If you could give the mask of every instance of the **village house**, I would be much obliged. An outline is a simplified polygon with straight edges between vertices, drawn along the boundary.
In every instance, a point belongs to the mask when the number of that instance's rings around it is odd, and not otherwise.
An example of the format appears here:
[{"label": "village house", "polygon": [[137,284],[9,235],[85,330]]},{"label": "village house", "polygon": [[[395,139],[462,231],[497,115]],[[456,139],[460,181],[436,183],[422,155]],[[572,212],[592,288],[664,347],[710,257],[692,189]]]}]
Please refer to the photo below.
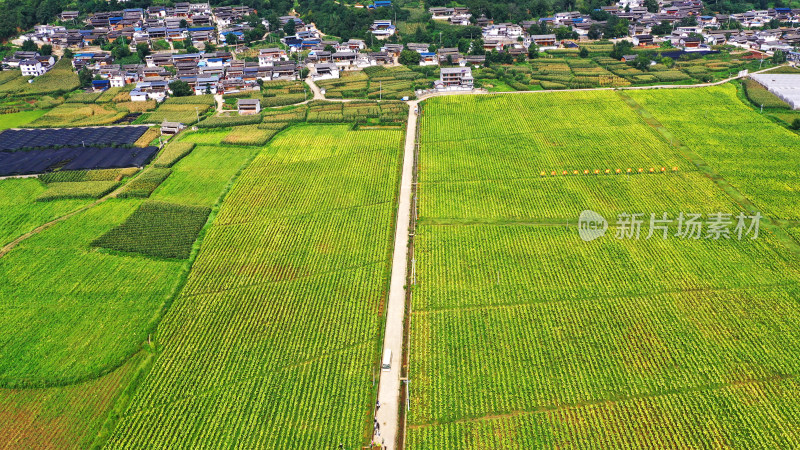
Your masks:
[{"label": "village house", "polygon": [[632,42],[634,46],[649,46],[654,44],[654,39],[652,35],[646,34],[640,35],[634,35],[632,38]]},{"label": "village house", "polygon": [[340,77],[339,67],[335,64],[331,63],[317,63],[319,64],[314,64],[313,69],[312,79],[316,81],[318,80],[331,79],[336,79]]},{"label": "village house", "polygon": [[260,100],[256,99],[239,99],[237,102],[237,107],[239,115],[255,115],[260,113],[261,109]]},{"label": "village house", "polygon": [[47,71],[40,61],[37,59],[25,59],[18,64],[21,70],[22,76],[31,76],[35,77],[43,74]]},{"label": "village house", "polygon": [[161,134],[171,136],[177,134],[185,128],[184,124],[177,122],[168,122],[166,121],[161,124]]},{"label": "village house", "polygon": [[434,83],[435,88],[439,90],[471,90],[473,87],[473,79],[471,69],[467,67],[458,67],[454,68],[444,68],[440,69],[440,79]]},{"label": "village house", "polygon": [[387,38],[395,33],[395,26],[393,25],[391,20],[376,20],[370,27],[370,31],[375,37],[380,39]]}]

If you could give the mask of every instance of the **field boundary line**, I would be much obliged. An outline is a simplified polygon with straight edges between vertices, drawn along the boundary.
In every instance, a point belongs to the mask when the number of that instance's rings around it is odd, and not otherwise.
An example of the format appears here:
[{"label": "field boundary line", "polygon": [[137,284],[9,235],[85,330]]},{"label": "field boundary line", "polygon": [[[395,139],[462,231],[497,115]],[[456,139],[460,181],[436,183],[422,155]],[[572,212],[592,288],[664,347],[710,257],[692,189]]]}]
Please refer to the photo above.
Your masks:
[{"label": "field boundary line", "polygon": [[[124,418],[138,416],[160,408],[177,404],[211,394],[221,389],[251,382],[259,379],[271,377],[274,375],[267,372],[261,372],[250,376],[230,381],[170,400],[162,403],[154,404],[133,412],[127,411],[119,416]],[[309,359],[291,363],[278,367],[279,371],[297,368],[310,364],[318,360],[344,352],[366,346],[373,343],[372,339],[362,342],[330,350]],[[155,365],[155,359],[152,365]]]},{"label": "field boundary line", "polygon": [[730,387],[741,386],[778,382],[798,378],[798,374],[779,374],[760,379],[750,379],[735,381],[727,383],[714,383],[678,389],[673,389],[649,394],[626,396],[618,396],[581,402],[565,405],[545,405],[527,410],[517,410],[504,413],[499,413],[447,421],[436,421],[420,424],[409,425],[409,429],[419,429],[443,425],[486,421],[511,417],[561,411],[582,409],[587,407],[623,403],[630,401],[651,399],[691,393],[714,391]]},{"label": "field boundary line", "polygon": [[375,413],[375,429],[373,435],[373,443],[381,444],[388,450],[392,450],[400,446],[399,437],[402,433],[400,420],[401,382],[403,363],[403,352],[405,341],[404,327],[406,319],[408,261],[412,200],[413,176],[416,149],[418,116],[417,111],[418,101],[408,101],[409,108],[403,154],[403,162],[398,196],[396,221],[390,281],[382,353],[391,350],[390,369],[379,371],[378,400],[380,406]]},{"label": "field boundary line", "polygon": [[[190,255],[185,264],[173,290],[162,306],[154,315],[152,323],[148,324],[149,332],[148,336],[153,335],[152,340],[148,339],[147,346],[143,342],[141,347],[147,351],[147,357],[139,367],[133,377],[131,383],[124,387],[123,391],[125,395],[117,399],[112,406],[112,412],[107,417],[93,443],[93,448],[102,448],[114,433],[121,418],[126,416],[130,403],[135,397],[142,383],[149,375],[156,363],[160,354],[158,346],[158,329],[164,318],[176,300],[180,299],[180,293],[184,289],[208,232],[222,207],[224,200],[230,192],[233,186],[240,176],[261,152],[262,150],[254,151],[252,156],[242,164],[225,185],[213,205],[205,223],[195,240]],[[271,139],[280,134],[282,130],[274,135]]]},{"label": "field boundary line", "polygon": [[[634,99],[623,92],[618,92],[628,106],[634,110],[646,124],[653,128],[691,164],[695,166],[705,175],[726,195],[737,205],[751,213],[759,212],[760,210],[749,197],[745,195],[735,186],[728,181],[714,168],[705,161],[703,157],[690,147],[682,142],[662,123],[648,110]],[[779,242],[785,245],[788,251],[800,257],[800,244],[788,233],[770,216],[764,214],[761,223],[763,228],[775,235]],[[756,113],[750,108],[752,113]]]},{"label": "field boundary line", "polygon": [[544,301],[519,302],[503,304],[487,305],[466,305],[462,307],[427,308],[415,310],[415,313],[426,315],[428,314],[447,313],[451,313],[465,311],[488,310],[534,306],[535,305],[546,305],[567,302],[588,301],[618,299],[628,298],[633,299],[652,297],[663,295],[671,295],[683,293],[712,293],[755,289],[785,287],[795,287],[800,286],[800,281],[788,281],[779,283],[755,284],[750,286],[730,287],[719,287],[657,291],[645,293],[638,293],[626,295],[619,295],[597,296],[573,298],[566,298]]},{"label": "field boundary line", "polygon": [[41,225],[20,236],[7,244],[0,249],[0,258],[2,258],[17,246],[18,244],[34,235],[35,235],[60,222],[68,219],[78,214],[86,211],[106,201],[111,198],[115,198],[130,183],[136,179],[145,171],[142,167],[136,174],[120,185],[111,192],[89,204],[83,206],[75,210]]}]

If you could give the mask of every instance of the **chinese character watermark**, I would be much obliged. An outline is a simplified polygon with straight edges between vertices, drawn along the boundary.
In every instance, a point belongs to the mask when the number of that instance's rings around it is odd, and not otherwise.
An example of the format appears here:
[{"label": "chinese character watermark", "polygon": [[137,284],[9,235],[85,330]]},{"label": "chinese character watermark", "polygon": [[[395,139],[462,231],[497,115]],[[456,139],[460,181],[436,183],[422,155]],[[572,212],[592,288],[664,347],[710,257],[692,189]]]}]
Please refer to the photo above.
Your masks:
[{"label": "chinese character watermark", "polygon": [[[729,213],[720,212],[709,214],[704,218],[703,214],[681,212],[675,217],[670,217],[668,213],[664,212],[660,214],[650,213],[649,217],[644,213],[622,213],[617,215],[614,237],[618,239],[630,239],[637,240],[642,236],[646,239],[659,238],[665,239],[672,237],[683,239],[708,239],[712,240],[727,239],[758,239],[760,223],[762,215],[757,212],[751,215],[742,212],[735,216]],[[579,234],[582,239],[587,242],[603,236],[610,225],[603,216],[591,210],[584,210],[579,217]],[[647,226],[647,234],[642,231],[642,226]]]}]

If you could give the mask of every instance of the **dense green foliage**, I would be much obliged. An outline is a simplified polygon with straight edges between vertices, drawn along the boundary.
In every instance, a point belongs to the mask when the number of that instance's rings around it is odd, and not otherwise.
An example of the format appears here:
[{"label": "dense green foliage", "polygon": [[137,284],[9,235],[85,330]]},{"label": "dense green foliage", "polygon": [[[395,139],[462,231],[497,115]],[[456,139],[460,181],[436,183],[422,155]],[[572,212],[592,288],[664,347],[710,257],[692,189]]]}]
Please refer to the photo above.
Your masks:
[{"label": "dense green foliage", "polygon": [[3,212],[0,216],[0,248],[14,239],[51,220],[73,211],[86,204],[89,200],[73,199],[68,199],[50,202],[37,202],[36,198],[48,189],[36,179],[29,178],[27,179],[12,179],[0,180],[0,208]]},{"label": "dense green foliage", "polygon": [[751,101],[757,106],[762,106],[766,108],[774,108],[789,109],[789,105],[785,102],[767,90],[763,85],[752,79],[748,78],[743,83],[747,97]]},{"label": "dense green foliage", "polygon": [[[796,176],[798,138],[741,104],[732,85],[705,89],[610,92],[578,92],[506,96],[442,97],[427,101],[422,114],[419,185],[419,223],[415,233],[416,282],[412,305],[409,378],[412,407],[408,414],[407,448],[580,448],[707,447],[710,435],[731,448],[797,447],[798,443],[797,353],[800,346],[796,298],[800,291],[800,272],[789,240],[763,227],[758,240],[719,240],[646,237],[647,222],[640,240],[615,240],[617,214],[638,212],[675,215],[681,211],[705,214],[746,211],[747,200],[722,189],[729,180],[764,212],[788,214],[797,201],[789,187]],[[576,223],[581,210],[595,210],[610,221],[606,235],[590,243],[579,239]],[[716,170],[721,176],[708,177],[706,170]]]},{"label": "dense green foliage", "polygon": [[125,186],[118,196],[122,198],[133,197],[149,197],[152,192],[170,175],[171,171],[169,168],[153,168],[152,167],[144,170],[133,180]]},{"label": "dense green foliage", "polygon": [[[211,442],[219,445],[236,444],[251,448],[319,448],[343,444],[344,448],[362,447],[365,433],[371,428],[372,374],[379,347],[381,315],[391,242],[399,153],[403,136],[402,131],[351,131],[349,126],[295,126],[277,136],[238,177],[209,230],[185,286],[160,325],[157,336],[164,349],[116,428],[109,447],[139,447],[153,441],[166,446],[196,446]],[[178,167],[198,152],[194,150]]]},{"label": "dense green foliage", "polygon": [[71,198],[99,198],[111,192],[119,183],[116,181],[83,181],[81,182],[55,182],[48,185],[48,188],[37,197],[37,201],[50,201],[58,199]]},{"label": "dense green foliage", "polygon": [[[755,113],[737,98],[735,86],[729,84],[713,88],[698,90],[670,90],[657,95],[648,91],[629,92],[631,97],[654,116],[681,143],[689,147],[756,206],[761,212],[777,218],[796,220],[800,217],[800,212],[796,206],[800,201],[800,190],[793,188],[800,164],[797,152],[798,138],[796,134],[761,115]],[[685,111],[696,111],[692,115]]]},{"label": "dense green foliage", "polygon": [[194,147],[194,144],[189,142],[173,142],[171,141],[158,155],[153,162],[153,167],[171,167],[182,158],[191,152]]},{"label": "dense green foliage", "polygon": [[198,234],[204,225],[210,212],[210,208],[205,207],[189,206],[149,201],[143,204],[121,224],[94,241],[92,245],[117,251],[138,253],[154,257],[180,259],[188,258]]}]

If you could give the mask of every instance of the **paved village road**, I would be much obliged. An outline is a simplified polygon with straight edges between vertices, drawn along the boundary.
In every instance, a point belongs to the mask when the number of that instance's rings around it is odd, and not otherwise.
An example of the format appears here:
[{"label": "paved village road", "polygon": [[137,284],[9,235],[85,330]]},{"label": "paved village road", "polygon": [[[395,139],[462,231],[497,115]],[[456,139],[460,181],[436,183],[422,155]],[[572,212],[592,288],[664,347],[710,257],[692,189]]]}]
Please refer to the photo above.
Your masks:
[{"label": "paved village road", "polygon": [[379,426],[379,435],[375,435],[375,442],[384,445],[390,450],[396,448],[396,444],[399,421],[402,355],[404,338],[403,329],[404,325],[406,294],[407,262],[412,194],[412,183],[415,159],[417,112],[417,101],[410,101],[402,171],[399,197],[392,268],[386,315],[386,324],[383,350],[391,349],[391,371],[381,371],[378,398],[380,404],[375,417]]}]

